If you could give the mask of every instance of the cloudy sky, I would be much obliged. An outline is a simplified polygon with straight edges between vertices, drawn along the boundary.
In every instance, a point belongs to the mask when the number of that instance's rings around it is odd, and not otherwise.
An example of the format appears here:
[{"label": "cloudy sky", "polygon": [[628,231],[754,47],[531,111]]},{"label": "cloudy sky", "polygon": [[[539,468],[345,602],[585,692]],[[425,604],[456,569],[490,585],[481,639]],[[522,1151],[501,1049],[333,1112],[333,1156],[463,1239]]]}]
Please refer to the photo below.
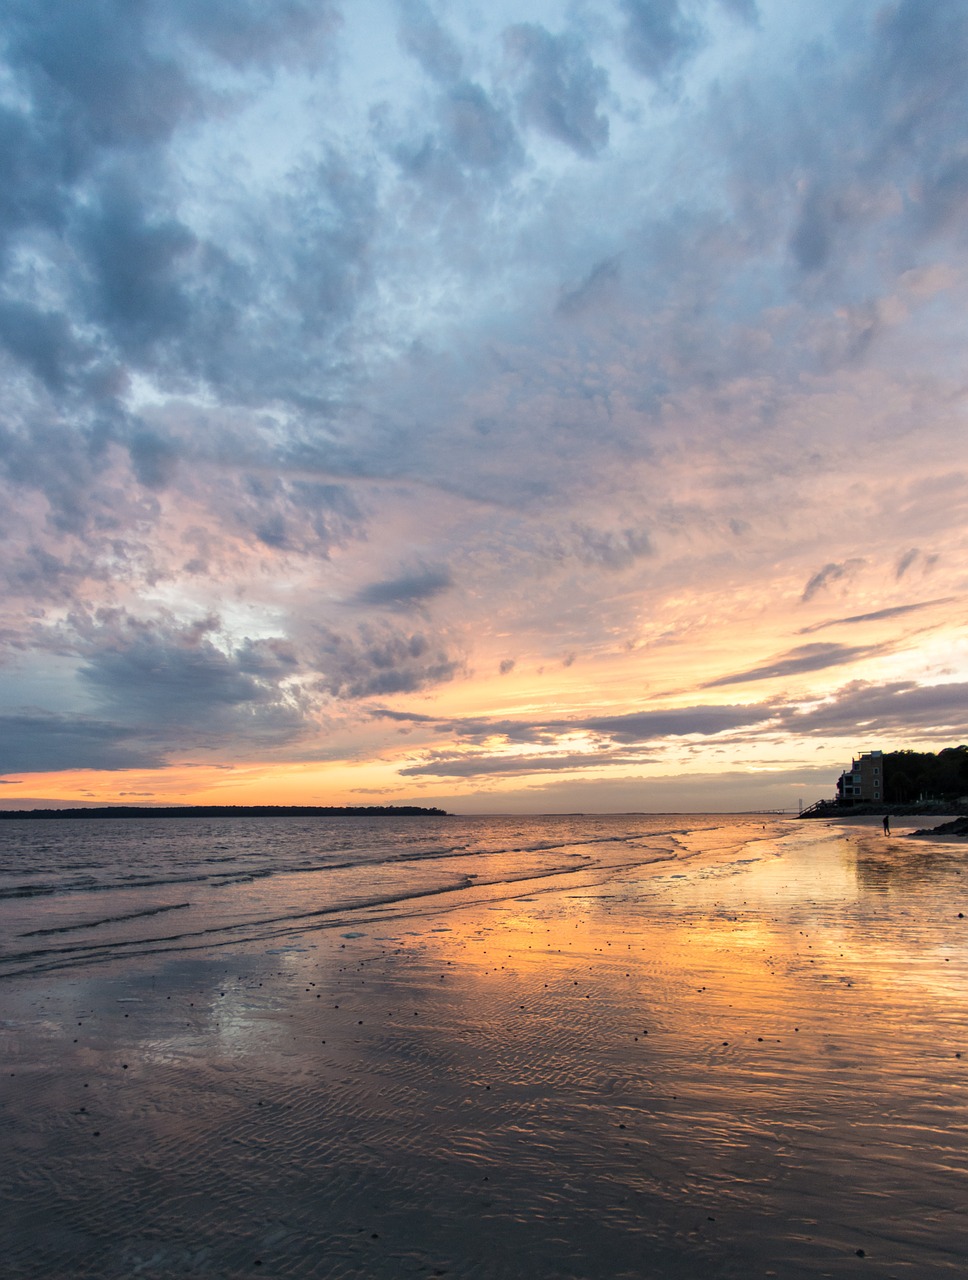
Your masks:
[{"label": "cloudy sky", "polygon": [[879,747],[943,748],[968,738],[968,431],[968,8],[963,0],[836,0],[148,0],[0,0],[0,534],[0,804],[46,799],[177,803],[438,803],[460,811],[787,807],[828,795],[853,752]]}]

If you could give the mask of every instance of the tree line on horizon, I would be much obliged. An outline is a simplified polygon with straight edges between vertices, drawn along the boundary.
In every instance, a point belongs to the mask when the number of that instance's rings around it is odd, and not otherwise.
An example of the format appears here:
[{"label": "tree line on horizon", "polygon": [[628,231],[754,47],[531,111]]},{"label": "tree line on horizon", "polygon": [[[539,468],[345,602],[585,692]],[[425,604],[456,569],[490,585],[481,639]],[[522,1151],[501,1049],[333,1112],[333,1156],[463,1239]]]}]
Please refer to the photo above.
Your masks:
[{"label": "tree line on horizon", "polygon": [[956,801],[968,796],[968,744],[943,749],[937,753],[904,749],[884,753],[882,762],[885,800],[890,803],[914,803],[921,799],[932,799]]},{"label": "tree line on horizon", "polygon": [[108,805],[65,808],[36,808],[29,810],[0,810],[0,819],[30,819],[51,820],[70,818],[247,817],[372,817],[449,816],[443,809],[407,805],[365,806],[327,806],[227,805],[142,806]]}]

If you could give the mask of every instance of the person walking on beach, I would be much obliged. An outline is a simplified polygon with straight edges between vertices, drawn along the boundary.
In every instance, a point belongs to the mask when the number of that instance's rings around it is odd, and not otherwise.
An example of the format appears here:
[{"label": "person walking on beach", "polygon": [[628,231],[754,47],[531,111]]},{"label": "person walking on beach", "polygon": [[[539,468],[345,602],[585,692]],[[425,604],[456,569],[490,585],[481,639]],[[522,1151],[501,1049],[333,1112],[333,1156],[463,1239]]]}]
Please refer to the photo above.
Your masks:
[{"label": "person walking on beach", "polygon": [[883,819],[883,827],[884,835],[888,836],[891,834],[890,829],[890,820],[889,815],[885,815]]}]

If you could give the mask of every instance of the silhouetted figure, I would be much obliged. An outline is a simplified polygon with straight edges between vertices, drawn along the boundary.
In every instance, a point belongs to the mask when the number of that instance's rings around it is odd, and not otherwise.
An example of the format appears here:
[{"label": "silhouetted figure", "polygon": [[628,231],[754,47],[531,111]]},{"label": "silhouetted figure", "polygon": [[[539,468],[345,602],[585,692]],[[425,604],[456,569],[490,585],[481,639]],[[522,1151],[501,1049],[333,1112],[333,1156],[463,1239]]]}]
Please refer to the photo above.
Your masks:
[{"label": "silhouetted figure", "polygon": [[885,835],[888,836],[891,834],[890,829],[890,820],[889,815],[885,815],[883,819],[883,830]]}]

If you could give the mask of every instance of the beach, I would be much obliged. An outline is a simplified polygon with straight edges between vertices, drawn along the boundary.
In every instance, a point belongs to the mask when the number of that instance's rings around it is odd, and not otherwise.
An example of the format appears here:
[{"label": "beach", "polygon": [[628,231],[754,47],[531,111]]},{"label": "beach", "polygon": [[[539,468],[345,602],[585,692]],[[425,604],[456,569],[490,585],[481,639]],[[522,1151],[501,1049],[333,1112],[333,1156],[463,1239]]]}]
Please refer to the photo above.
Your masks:
[{"label": "beach", "polygon": [[[6,900],[7,952],[0,982],[0,1203],[4,1276],[552,1277],[957,1276],[967,1259],[968,881],[960,845],[881,833],[879,819],[840,823],[762,817],[535,819],[517,842],[504,830],[455,819],[442,836],[411,827],[361,871],[352,827],[322,878],[304,837],[286,873],[205,881],[155,875],[159,883],[110,886],[118,905],[108,944],[81,892],[49,892],[52,872],[7,877],[37,894]],[[269,827],[249,826],[249,857],[262,853]]]}]

